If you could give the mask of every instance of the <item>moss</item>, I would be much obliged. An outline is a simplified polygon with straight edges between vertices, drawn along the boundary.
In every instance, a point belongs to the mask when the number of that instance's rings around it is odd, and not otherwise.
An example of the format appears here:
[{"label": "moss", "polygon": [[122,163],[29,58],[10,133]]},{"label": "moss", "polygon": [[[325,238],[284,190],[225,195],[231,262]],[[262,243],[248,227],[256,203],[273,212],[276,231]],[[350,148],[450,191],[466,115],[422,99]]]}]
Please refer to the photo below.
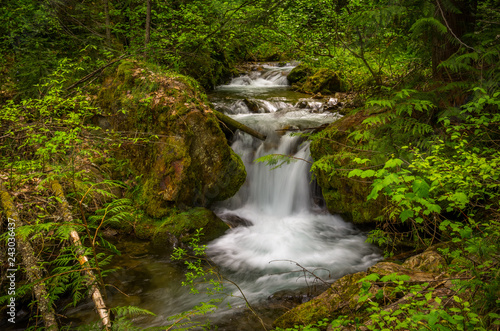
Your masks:
[{"label": "moss", "polygon": [[152,238],[153,244],[159,246],[167,244],[176,244],[181,243],[185,244],[189,243],[192,236],[199,229],[203,228],[203,234],[202,241],[207,242],[216,238],[223,234],[229,227],[210,210],[200,207],[196,207],[185,212],[167,217],[162,220],[162,224],[157,228]]},{"label": "moss", "polygon": [[366,272],[362,272],[349,275],[343,277],[336,282],[326,291],[319,296],[289,311],[277,319],[273,324],[274,327],[287,328],[291,328],[297,325],[305,325],[314,324],[325,318],[332,319],[341,315],[347,314],[354,310],[359,309],[361,305],[358,302],[359,295],[358,294],[362,284],[357,282],[366,276]]},{"label": "moss", "polygon": [[320,137],[311,143],[311,155],[315,161],[324,162],[332,171],[325,171],[317,168],[315,174],[318,184],[321,188],[327,206],[330,212],[343,215],[346,219],[358,224],[375,223],[375,219],[382,215],[384,206],[384,201],[382,196],[375,200],[366,200],[371,191],[371,183],[368,179],[364,180],[357,178],[348,178],[348,171],[338,171],[333,174],[334,168],[347,169],[359,168],[359,164],[352,161],[356,158],[369,159],[366,165],[379,164],[383,162],[380,158],[380,153],[376,154],[363,150],[363,143],[349,139],[349,135],[355,130],[363,130],[363,121],[369,116],[359,112],[353,115],[345,116],[333,123],[322,132]]},{"label": "moss", "polygon": [[302,90],[306,92],[318,93],[327,94],[332,94],[336,92],[345,92],[345,83],[341,79],[337,73],[330,69],[323,68],[314,73],[313,75],[308,77],[302,87]]},{"label": "moss", "polygon": [[305,83],[307,77],[313,74],[315,70],[310,66],[305,64],[300,64],[291,71],[287,77],[288,80],[290,84],[295,84],[299,83],[301,84]]},{"label": "moss", "polygon": [[156,218],[161,218],[169,215],[169,209],[176,205],[185,208],[196,206],[208,206],[215,201],[224,200],[235,194],[244,181],[246,174],[243,164],[240,159],[230,148],[214,114],[206,103],[206,95],[199,90],[199,84],[193,79],[162,70],[157,67],[148,67],[137,61],[123,61],[115,70],[109,72],[97,99],[97,103],[105,110],[112,128],[120,132],[145,132],[160,136],[154,143],[130,144],[123,144],[119,152],[119,158],[129,160],[135,176],[140,176],[138,198],[149,215]]}]

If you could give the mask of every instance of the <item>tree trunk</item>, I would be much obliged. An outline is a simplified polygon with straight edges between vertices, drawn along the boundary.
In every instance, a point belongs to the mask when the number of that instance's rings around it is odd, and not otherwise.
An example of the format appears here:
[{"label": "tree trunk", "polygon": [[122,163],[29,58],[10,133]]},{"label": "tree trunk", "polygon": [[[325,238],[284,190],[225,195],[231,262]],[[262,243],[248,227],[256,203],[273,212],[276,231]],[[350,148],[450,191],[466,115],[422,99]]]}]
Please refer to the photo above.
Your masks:
[{"label": "tree trunk", "polygon": [[111,44],[111,32],[110,25],[109,6],[109,1],[107,0],[103,0],[104,6],[105,15],[106,33],[106,42],[109,47]]},{"label": "tree trunk", "polygon": [[261,140],[266,140],[266,136],[251,128],[219,112],[214,110],[214,112],[217,118],[231,129],[233,130],[237,130],[238,129],[255,137]]},{"label": "tree trunk", "polygon": [[[449,80],[453,79],[444,69],[438,68],[439,64],[451,57],[460,47],[465,45],[462,40],[463,36],[474,31],[475,19],[475,14],[477,7],[477,0],[450,0],[448,5],[444,7],[443,0],[436,0],[436,10],[435,17],[439,20],[446,26],[448,30],[446,35],[440,35],[434,34],[432,42],[432,67],[433,75],[436,79],[445,80]],[[450,8],[450,3],[454,8]]]},{"label": "tree trunk", "polygon": [[146,48],[150,41],[151,17],[151,0],[146,0],[147,6],[146,16],[145,35],[145,46]]},{"label": "tree trunk", "polygon": [[[76,230],[72,230],[70,233],[70,238],[72,243],[77,249],[78,260],[81,266],[86,270],[85,272],[88,276],[91,296],[105,330],[111,330],[111,322],[108,309],[107,308],[98,286],[97,285],[97,279],[91,269],[88,259],[84,254],[84,250],[81,243],[80,238]],[[65,197],[63,189],[61,185],[56,181],[52,181],[51,187],[56,196],[59,200],[61,207],[61,212],[64,222],[73,223],[73,219],[69,207],[69,205]]]},{"label": "tree trunk", "polygon": [[[58,330],[58,327],[53,307],[50,302],[48,294],[44,282],[39,282],[43,277],[43,272],[39,262],[36,257],[34,250],[29,241],[28,241],[17,235],[15,235],[15,240],[18,251],[20,254],[26,270],[26,274],[29,282],[34,283],[33,290],[37,303],[38,308],[42,316],[46,329],[52,331]],[[11,198],[10,194],[1,187],[2,183],[0,183],[0,200],[6,216],[8,220],[14,223],[16,228],[23,226],[24,224],[20,218]],[[10,265],[13,269],[15,265]]]}]

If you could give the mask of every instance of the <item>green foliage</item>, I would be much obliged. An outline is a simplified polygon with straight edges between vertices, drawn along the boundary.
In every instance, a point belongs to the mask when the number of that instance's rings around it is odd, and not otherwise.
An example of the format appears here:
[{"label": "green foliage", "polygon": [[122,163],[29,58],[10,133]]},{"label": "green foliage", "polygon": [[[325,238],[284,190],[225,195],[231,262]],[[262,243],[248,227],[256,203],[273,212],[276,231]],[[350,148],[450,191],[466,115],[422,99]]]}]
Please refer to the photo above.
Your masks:
[{"label": "green foliage", "polygon": [[288,328],[284,329],[280,328],[279,327],[274,330],[279,331],[296,331],[294,330],[301,331],[319,331],[323,330],[330,325],[329,320],[325,318],[325,319],[322,320],[317,322],[318,323],[302,326],[297,325],[292,328]]},{"label": "green foliage", "polygon": [[[217,270],[212,266],[207,258],[205,253],[206,245],[201,245],[200,242],[203,229],[197,229],[196,233],[192,238],[190,244],[190,249],[193,255],[190,255],[187,250],[176,246],[171,258],[175,261],[184,261],[188,271],[185,273],[186,281],[182,282],[182,286],[189,286],[191,294],[199,294],[202,286],[204,292],[209,295],[221,294],[223,290],[222,280]],[[218,308],[218,304],[222,301],[222,297],[217,297],[206,302],[202,302],[191,310],[168,318],[173,321],[176,330],[189,330],[200,326],[202,322],[190,320],[196,316],[201,316],[213,312]]]},{"label": "green foliage", "polygon": [[[58,69],[45,84],[39,86],[39,90],[45,94],[41,98],[27,99],[17,102],[10,100],[4,105],[0,114],[0,176],[4,187],[12,192],[22,192],[24,204],[19,204],[19,217],[27,225],[16,227],[16,235],[33,244],[37,256],[42,262],[43,278],[31,283],[25,283],[15,292],[20,302],[24,301],[35,284],[43,283],[48,292],[49,305],[61,305],[61,299],[68,300],[65,306],[75,306],[87,298],[90,286],[94,285],[104,289],[103,279],[114,270],[107,268],[113,255],[119,253],[115,246],[103,238],[101,230],[115,223],[130,221],[133,210],[130,199],[117,199],[112,192],[118,188],[125,188],[124,184],[107,178],[105,174],[94,172],[98,158],[111,158],[110,151],[126,139],[119,139],[111,132],[106,133],[91,123],[92,117],[100,112],[91,103],[90,97],[78,91],[68,94],[63,87],[68,76],[75,68],[65,60],[60,60]],[[66,222],[67,214],[63,217],[61,211],[61,200],[48,190],[52,181],[59,181],[65,184],[68,199],[75,207],[71,223]],[[60,245],[69,240],[72,230],[79,233],[81,245]],[[9,296],[2,290],[0,301],[8,300]],[[4,246],[7,237],[4,233],[0,244]],[[82,262],[81,255],[88,256],[88,262]],[[33,314],[33,320],[39,318],[38,314]],[[93,276],[84,271],[92,270]]]},{"label": "green foliage", "polygon": [[[115,318],[112,325],[110,331],[139,331],[144,329],[137,327],[132,323],[131,319],[138,316],[155,316],[152,312],[133,306],[127,306],[123,307],[115,307],[109,310]],[[99,322],[90,324],[77,327],[76,330],[81,331],[95,331],[102,330],[102,324]],[[151,328],[147,330],[155,330]]]}]

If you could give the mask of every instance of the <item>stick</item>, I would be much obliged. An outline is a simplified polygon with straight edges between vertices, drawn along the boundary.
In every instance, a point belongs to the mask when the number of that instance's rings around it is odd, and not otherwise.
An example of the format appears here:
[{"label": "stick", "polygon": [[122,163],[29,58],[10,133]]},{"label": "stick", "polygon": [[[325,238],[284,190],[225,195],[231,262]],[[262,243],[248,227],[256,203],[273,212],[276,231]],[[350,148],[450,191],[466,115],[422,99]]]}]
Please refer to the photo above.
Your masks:
[{"label": "stick", "polygon": [[[106,306],[104,300],[98,287],[96,284],[97,280],[93,272],[90,268],[89,260],[84,254],[84,250],[77,231],[71,229],[70,235],[70,239],[72,243],[76,248],[79,263],[85,269],[85,273],[89,276],[90,280],[89,281],[91,297],[95,305],[97,311],[100,317],[105,330],[111,330],[111,321],[109,315],[109,311]],[[73,218],[70,211],[68,202],[66,200],[62,186],[56,181],[54,181],[50,184],[52,189],[61,204],[63,221],[67,223],[73,223]]]},{"label": "stick", "polygon": [[65,89],[68,91],[74,88],[80,84],[87,81],[88,80],[94,76],[102,71],[109,66],[110,66],[115,63],[121,61],[122,59],[132,56],[129,54],[127,55],[123,55],[117,59],[113,61],[112,61],[105,65],[95,70],[91,73],[87,75],[67,88]]}]

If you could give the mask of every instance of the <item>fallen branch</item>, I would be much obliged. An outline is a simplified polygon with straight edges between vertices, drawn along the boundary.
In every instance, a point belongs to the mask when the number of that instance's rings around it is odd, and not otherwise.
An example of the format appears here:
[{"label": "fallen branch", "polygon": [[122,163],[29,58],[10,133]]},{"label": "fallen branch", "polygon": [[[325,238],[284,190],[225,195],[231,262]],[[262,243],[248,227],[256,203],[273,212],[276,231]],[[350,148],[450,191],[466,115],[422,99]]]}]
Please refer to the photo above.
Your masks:
[{"label": "fallen branch", "polygon": [[67,88],[65,89],[68,91],[74,88],[80,84],[85,82],[94,76],[102,71],[109,66],[110,66],[115,63],[120,61],[123,59],[131,56],[131,54],[125,54],[127,55],[123,55],[117,59],[112,61],[105,65],[95,70],[78,81],[73,84]]},{"label": "fallen branch", "polygon": [[258,139],[262,140],[266,140],[266,136],[251,128],[235,120],[230,117],[219,112],[214,110],[213,112],[214,112],[218,119],[222,122],[228,127],[234,130],[238,129]]},{"label": "fallen branch", "polygon": [[[70,239],[72,243],[76,248],[76,252],[78,256],[78,260],[80,264],[85,270],[85,272],[89,278],[90,294],[105,330],[111,330],[111,322],[108,309],[107,308],[98,286],[96,277],[91,269],[88,258],[84,254],[84,250],[78,232],[73,229],[70,233]],[[56,181],[51,182],[51,188],[60,202],[63,221],[67,223],[73,223],[73,218],[71,214],[67,200],[66,200],[62,186]]]},{"label": "fallen branch", "polygon": [[[21,255],[23,263],[25,267],[27,279],[30,283],[34,283],[33,288],[38,308],[42,316],[44,323],[46,329],[52,331],[58,330],[58,326],[53,308],[51,304],[44,282],[36,282],[42,278],[43,273],[33,248],[29,241],[16,234],[15,237],[15,241],[18,251]],[[3,185],[0,181],[0,196],[1,204],[9,223],[14,222],[16,228],[23,226],[24,223],[19,216],[12,199],[9,193],[3,188]]]}]

